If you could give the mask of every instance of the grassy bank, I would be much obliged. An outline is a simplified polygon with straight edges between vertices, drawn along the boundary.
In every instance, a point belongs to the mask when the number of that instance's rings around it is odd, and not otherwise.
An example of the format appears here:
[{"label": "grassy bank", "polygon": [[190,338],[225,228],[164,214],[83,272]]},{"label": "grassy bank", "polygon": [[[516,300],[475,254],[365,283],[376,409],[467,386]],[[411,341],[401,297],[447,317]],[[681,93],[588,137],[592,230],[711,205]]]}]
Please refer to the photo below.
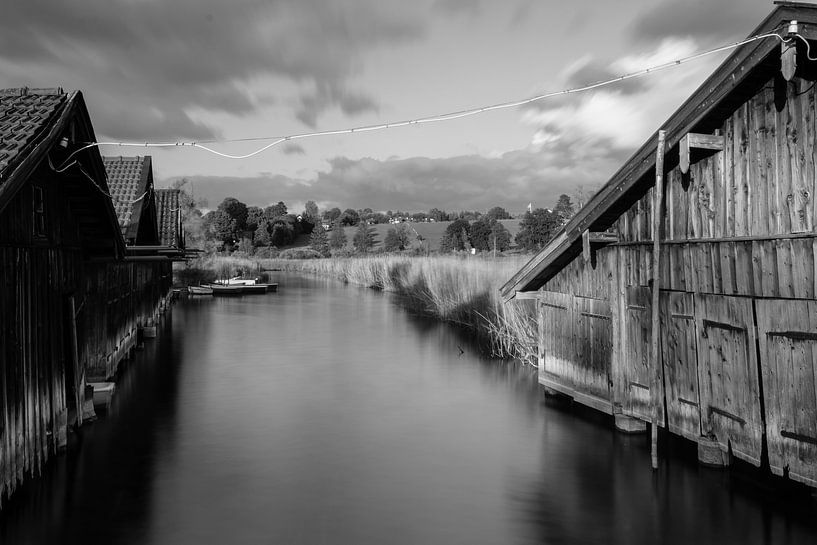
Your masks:
[{"label": "grassy bank", "polygon": [[190,269],[223,278],[239,274],[260,275],[266,270],[279,270],[313,274],[337,279],[350,284],[393,292],[401,296],[404,303],[413,310],[459,326],[468,331],[495,356],[517,358],[532,364],[536,364],[536,327],[533,303],[529,301],[515,301],[503,305],[497,291],[529,258],[522,256],[505,257],[495,259],[470,256],[446,256],[408,257],[392,255],[377,256],[302,260],[259,260],[228,257],[208,257],[191,264]]}]

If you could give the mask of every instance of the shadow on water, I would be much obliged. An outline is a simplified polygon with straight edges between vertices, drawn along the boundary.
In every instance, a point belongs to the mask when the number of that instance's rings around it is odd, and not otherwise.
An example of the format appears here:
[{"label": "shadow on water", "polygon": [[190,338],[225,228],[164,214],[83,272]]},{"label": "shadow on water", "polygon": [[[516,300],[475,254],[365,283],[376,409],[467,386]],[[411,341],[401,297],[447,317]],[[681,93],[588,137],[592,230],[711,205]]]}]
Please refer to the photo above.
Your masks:
[{"label": "shadow on water", "polygon": [[[150,513],[152,501],[152,476],[156,469],[158,447],[167,437],[173,425],[178,388],[178,362],[183,361],[179,343],[173,343],[172,318],[163,319],[158,339],[148,342],[127,361],[117,377],[117,388],[110,410],[100,412],[98,420],[69,435],[69,447],[65,454],[55,457],[41,476],[28,482],[4,509],[0,518],[0,544],[109,543],[141,543]],[[206,318],[206,313],[196,317]]]}]

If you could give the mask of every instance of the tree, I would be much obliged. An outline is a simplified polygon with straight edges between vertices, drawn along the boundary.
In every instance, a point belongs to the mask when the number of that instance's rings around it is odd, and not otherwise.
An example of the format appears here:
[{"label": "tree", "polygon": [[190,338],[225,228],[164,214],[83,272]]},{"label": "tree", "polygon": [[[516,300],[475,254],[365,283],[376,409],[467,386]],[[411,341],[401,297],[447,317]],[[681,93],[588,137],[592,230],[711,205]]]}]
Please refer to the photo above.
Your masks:
[{"label": "tree", "polygon": [[385,251],[402,251],[408,248],[411,243],[411,237],[405,223],[395,228],[389,228],[384,239],[383,243]]},{"label": "tree", "polygon": [[332,224],[341,216],[342,212],[337,206],[331,209],[324,212],[324,219],[330,224]]},{"label": "tree", "polygon": [[254,244],[257,246],[271,246],[272,244],[270,233],[270,223],[265,219],[263,217],[260,221],[254,234]]},{"label": "tree", "polygon": [[553,212],[557,217],[561,225],[565,225],[573,216],[575,212],[574,207],[568,195],[561,194],[553,210]]},{"label": "tree", "polygon": [[503,251],[509,248],[510,244],[510,234],[506,228],[497,220],[486,215],[475,222],[471,225],[470,238],[471,245],[475,248],[481,251]]},{"label": "tree", "polygon": [[340,217],[341,224],[352,226],[358,225],[360,221],[360,217],[357,211],[352,209],[346,209]]},{"label": "tree", "polygon": [[220,241],[226,244],[232,245],[235,241],[236,224],[235,219],[225,212],[221,210],[216,210],[208,213],[204,218],[205,228],[208,238]]},{"label": "tree", "polygon": [[353,245],[358,252],[365,253],[372,249],[376,242],[376,232],[375,228],[368,225],[364,222],[358,223],[356,231],[353,237]]},{"label": "tree", "polygon": [[321,254],[324,257],[330,257],[330,249],[329,240],[326,232],[321,225],[316,225],[310,237],[310,247]]},{"label": "tree", "polygon": [[181,220],[184,230],[187,247],[203,249],[205,244],[206,236],[205,227],[201,208],[207,206],[206,200],[200,199],[197,202],[192,193],[192,183],[190,192],[187,191],[185,187],[190,181],[186,178],[182,178],[174,181],[171,185],[172,189],[179,189],[179,204],[181,216]]},{"label": "tree", "polygon": [[498,206],[495,206],[488,211],[484,216],[497,220],[507,219],[511,219],[511,215],[503,208]]},{"label": "tree", "polygon": [[470,226],[469,222],[463,219],[457,219],[450,223],[446,228],[445,233],[441,240],[441,250],[446,251],[460,251],[466,249],[466,245],[468,241],[470,233]]},{"label": "tree", "polygon": [[446,212],[441,210],[437,208],[433,208],[428,212],[428,216],[435,221],[439,222],[448,220],[449,216]]},{"label": "tree", "polygon": [[336,219],[329,237],[329,243],[331,249],[341,249],[345,247],[347,243],[347,239],[345,234],[343,225],[339,219]]},{"label": "tree", "polygon": [[313,225],[321,222],[320,221],[319,209],[317,205],[314,201],[310,200],[305,203],[305,209],[303,214],[304,218],[309,220]]},{"label": "tree", "polygon": [[279,202],[273,205],[269,206],[264,209],[264,213],[268,220],[274,220],[278,218],[287,214],[287,208],[285,204],[280,200]]},{"label": "tree", "polygon": [[517,234],[515,239],[517,244],[527,250],[534,250],[543,248],[552,237],[554,233],[559,226],[559,217],[554,213],[546,209],[538,208],[531,212],[526,212],[523,216],[520,222],[520,230]]},{"label": "tree", "polygon": [[263,211],[260,207],[256,206],[248,206],[247,209],[246,230],[255,232],[257,229],[260,222],[264,217]]},{"label": "tree", "polygon": [[271,244],[277,247],[285,246],[291,244],[294,238],[294,233],[288,222],[279,219],[272,223],[271,236]]},{"label": "tree", "polygon": [[236,232],[245,230],[248,214],[247,206],[242,202],[237,199],[232,197],[228,197],[218,206],[218,210],[225,213],[235,220],[235,230]]}]

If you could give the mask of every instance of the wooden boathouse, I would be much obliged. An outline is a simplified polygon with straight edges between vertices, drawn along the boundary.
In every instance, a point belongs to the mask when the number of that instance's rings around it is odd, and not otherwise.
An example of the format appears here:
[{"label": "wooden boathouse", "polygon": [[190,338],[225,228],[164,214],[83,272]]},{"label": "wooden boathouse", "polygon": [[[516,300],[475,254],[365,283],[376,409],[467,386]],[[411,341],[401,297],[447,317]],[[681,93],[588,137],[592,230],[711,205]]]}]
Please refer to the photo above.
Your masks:
[{"label": "wooden boathouse", "polygon": [[93,262],[123,259],[124,247],[108,191],[104,167],[98,152],[92,147],[70,155],[70,151],[95,138],[82,95],[53,90],[11,89],[0,91],[0,498],[10,495],[28,474],[39,472],[44,462],[66,443],[68,422],[81,422],[85,388],[79,356],[76,314],[85,296],[84,268]]},{"label": "wooden boathouse", "polygon": [[79,426],[88,415],[89,382],[93,379],[114,377],[119,363],[135,345],[142,329],[148,332],[167,305],[171,285],[172,261],[184,257],[184,245],[163,246],[159,234],[158,214],[153,188],[150,158],[142,158],[130,165],[139,173],[124,181],[109,161],[103,161],[96,147],[85,144],[97,141],[81,92],[66,93],[60,89],[22,89],[0,90],[0,505],[27,477],[40,472],[45,462],[67,443],[69,426]]},{"label": "wooden boathouse", "polygon": [[817,488],[817,172],[817,25],[817,6],[782,1],[751,35],[779,34],[747,43],[737,48],[660,128],[661,137],[652,136],[543,249],[501,288],[502,299],[534,299],[537,306],[540,383],[583,404],[616,416],[616,425],[625,430],[644,430],[648,421],[699,443],[699,455],[711,463],[727,464],[730,455]]}]

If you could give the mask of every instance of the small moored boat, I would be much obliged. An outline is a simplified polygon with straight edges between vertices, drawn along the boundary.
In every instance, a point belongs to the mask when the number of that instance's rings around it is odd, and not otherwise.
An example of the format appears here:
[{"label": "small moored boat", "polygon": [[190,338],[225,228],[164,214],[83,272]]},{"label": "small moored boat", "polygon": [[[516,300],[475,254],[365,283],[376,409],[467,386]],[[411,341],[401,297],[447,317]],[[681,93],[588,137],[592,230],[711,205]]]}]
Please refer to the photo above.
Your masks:
[{"label": "small moored boat", "polygon": [[190,295],[213,295],[213,289],[208,286],[188,286],[188,291]]},{"label": "small moored boat", "polygon": [[262,293],[266,293],[268,290],[268,286],[265,284],[247,284],[242,286],[244,294],[245,293],[258,294]]},{"label": "small moored boat", "polygon": [[213,295],[223,296],[227,296],[240,295],[244,292],[244,285],[231,285],[215,284],[211,284],[209,287],[212,289]]}]

